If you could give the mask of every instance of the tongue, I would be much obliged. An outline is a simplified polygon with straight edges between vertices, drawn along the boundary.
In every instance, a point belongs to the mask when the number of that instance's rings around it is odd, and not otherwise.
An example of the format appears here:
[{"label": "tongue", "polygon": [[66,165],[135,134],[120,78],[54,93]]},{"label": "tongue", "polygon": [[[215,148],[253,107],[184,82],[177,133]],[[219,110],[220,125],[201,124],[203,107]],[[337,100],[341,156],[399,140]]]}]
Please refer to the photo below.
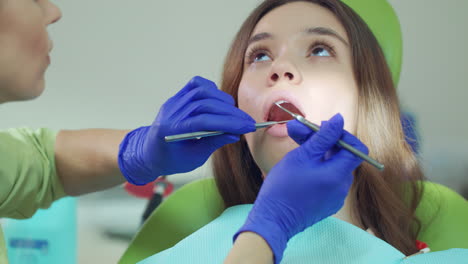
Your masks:
[{"label": "tongue", "polygon": [[[294,118],[293,117],[275,105],[273,105],[270,110],[268,118],[267,122],[268,121],[276,121],[291,120]],[[293,104],[286,102],[281,104],[281,106],[294,113],[301,114],[301,113]]]}]

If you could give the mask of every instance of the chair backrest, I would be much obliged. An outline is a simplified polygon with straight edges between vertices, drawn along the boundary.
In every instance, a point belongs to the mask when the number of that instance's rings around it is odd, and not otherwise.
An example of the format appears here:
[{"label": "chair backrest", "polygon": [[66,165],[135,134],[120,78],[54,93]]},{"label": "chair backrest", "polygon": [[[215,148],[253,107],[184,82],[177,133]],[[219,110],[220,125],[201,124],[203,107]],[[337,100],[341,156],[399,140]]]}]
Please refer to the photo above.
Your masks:
[{"label": "chair backrest", "polygon": [[[223,212],[224,206],[213,179],[209,178],[193,182],[184,186],[167,198],[153,213],[147,220],[133,240],[118,264],[134,264],[157,253],[173,246],[178,242],[213,220]],[[468,248],[468,229],[466,225],[468,221],[468,202],[462,197],[450,189],[441,185],[425,181],[424,186],[425,190],[422,201],[417,211],[418,216],[422,222],[422,229],[418,239],[428,244],[432,251],[437,251],[452,248]]]},{"label": "chair backrest", "polygon": [[205,225],[220,215],[224,209],[223,203],[213,179],[203,179],[185,185],[168,197],[152,214],[145,222],[129,246],[119,262],[119,264],[134,264],[165,249],[173,246],[179,241]]},{"label": "chair backrest", "polygon": [[396,87],[398,83],[400,75],[402,60],[402,49],[403,49],[401,28],[398,17],[393,8],[386,0],[341,0],[347,5],[353,9],[366,23],[377,39],[384,53],[388,65],[392,73],[392,77]]},{"label": "chair backrest", "polygon": [[468,201],[464,199],[461,195],[450,189],[442,185],[430,182],[424,182],[424,193],[420,204],[416,212],[417,217],[421,220],[422,226],[418,239],[428,244],[432,251],[439,251],[454,248],[468,248]]}]

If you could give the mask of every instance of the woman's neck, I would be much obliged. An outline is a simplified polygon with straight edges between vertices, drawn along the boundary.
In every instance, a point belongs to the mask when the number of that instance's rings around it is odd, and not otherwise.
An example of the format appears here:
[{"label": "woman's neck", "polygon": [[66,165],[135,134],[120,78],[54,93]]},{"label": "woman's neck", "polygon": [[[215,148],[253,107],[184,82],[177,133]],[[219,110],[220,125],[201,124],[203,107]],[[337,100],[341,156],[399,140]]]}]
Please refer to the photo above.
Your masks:
[{"label": "woman's neck", "polygon": [[344,202],[344,204],[342,208],[335,214],[332,216],[344,221],[345,221],[358,227],[365,230],[366,228],[362,223],[359,216],[356,214],[355,205],[354,193],[351,189]]}]

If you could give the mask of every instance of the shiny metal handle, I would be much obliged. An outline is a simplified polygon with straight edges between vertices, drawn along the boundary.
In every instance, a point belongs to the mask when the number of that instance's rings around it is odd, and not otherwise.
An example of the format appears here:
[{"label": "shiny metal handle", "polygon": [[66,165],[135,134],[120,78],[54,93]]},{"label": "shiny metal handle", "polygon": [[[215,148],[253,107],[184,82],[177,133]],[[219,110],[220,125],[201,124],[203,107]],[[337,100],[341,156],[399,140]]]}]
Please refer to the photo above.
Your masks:
[{"label": "shiny metal handle", "polygon": [[[168,136],[165,137],[165,141],[168,142],[174,142],[193,139],[200,139],[200,138],[213,136],[225,134],[224,133],[223,131],[199,131],[197,132],[193,132],[187,133]],[[255,125],[256,129],[264,128],[272,125],[289,122],[288,121],[290,120],[285,120],[287,121],[275,121],[260,123],[256,123]]]},{"label": "shiny metal handle", "polygon": [[[383,171],[384,169],[384,165],[360,151],[355,148],[342,140],[337,141],[337,145],[344,148],[359,157],[366,161],[378,169],[378,170]],[[299,115],[296,115],[296,119],[300,122],[312,129],[313,131],[317,132],[321,129],[320,128],[319,126],[309,121],[303,117]]]}]

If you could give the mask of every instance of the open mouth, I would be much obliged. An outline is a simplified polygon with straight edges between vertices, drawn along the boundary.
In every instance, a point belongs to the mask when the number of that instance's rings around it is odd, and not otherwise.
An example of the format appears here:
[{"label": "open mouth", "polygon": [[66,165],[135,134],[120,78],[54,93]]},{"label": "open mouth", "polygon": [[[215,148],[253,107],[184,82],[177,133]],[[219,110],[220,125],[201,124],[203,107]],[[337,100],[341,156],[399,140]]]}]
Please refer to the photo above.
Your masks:
[{"label": "open mouth", "polygon": [[[274,104],[270,107],[270,108],[268,116],[267,121],[277,121],[290,120],[294,119],[291,115],[281,109]],[[304,116],[303,114],[296,106],[289,102],[285,101],[279,101],[277,102],[281,102],[281,106],[294,113]]]}]

